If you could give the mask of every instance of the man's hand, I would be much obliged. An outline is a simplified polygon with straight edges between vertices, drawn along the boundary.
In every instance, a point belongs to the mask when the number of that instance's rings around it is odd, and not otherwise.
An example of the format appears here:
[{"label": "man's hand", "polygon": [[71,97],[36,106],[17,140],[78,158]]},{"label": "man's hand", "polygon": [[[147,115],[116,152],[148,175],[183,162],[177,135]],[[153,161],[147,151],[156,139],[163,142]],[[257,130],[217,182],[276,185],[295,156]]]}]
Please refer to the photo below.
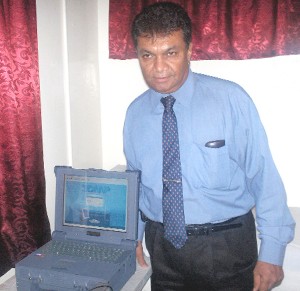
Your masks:
[{"label": "man's hand", "polygon": [[148,267],[148,265],[145,260],[144,257],[142,242],[140,241],[137,242],[136,252],[136,256],[138,264],[142,267]]},{"label": "man's hand", "polygon": [[284,273],[282,267],[264,262],[258,261],[255,267],[254,272],[254,286],[253,291],[267,291],[280,284],[284,277]]}]

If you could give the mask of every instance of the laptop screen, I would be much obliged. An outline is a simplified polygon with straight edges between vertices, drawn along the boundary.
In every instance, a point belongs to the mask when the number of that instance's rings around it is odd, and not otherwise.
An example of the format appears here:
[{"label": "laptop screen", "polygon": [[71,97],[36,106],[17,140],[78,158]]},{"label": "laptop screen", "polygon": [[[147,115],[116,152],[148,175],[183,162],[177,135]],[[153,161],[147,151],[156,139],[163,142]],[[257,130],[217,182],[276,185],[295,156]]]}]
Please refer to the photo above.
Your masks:
[{"label": "laptop screen", "polygon": [[64,195],[64,225],[69,226],[76,226],[95,229],[122,231],[126,231],[127,190],[127,179],[107,179],[105,178],[67,175],[65,176]]}]

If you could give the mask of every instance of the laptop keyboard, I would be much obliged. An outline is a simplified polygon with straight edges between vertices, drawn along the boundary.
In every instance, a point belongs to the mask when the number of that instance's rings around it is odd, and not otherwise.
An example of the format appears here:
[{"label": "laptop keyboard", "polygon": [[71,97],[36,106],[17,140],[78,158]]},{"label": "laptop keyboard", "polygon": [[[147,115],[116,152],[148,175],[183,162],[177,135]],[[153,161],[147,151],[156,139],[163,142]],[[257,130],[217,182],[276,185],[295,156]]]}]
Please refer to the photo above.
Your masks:
[{"label": "laptop keyboard", "polygon": [[83,242],[84,243],[69,241],[64,241],[52,240],[51,242],[43,246],[39,251],[45,254],[51,254],[59,256],[64,255],[78,258],[78,257],[92,261],[102,261],[114,263],[117,263],[120,258],[126,250],[118,248],[110,247],[106,247],[91,243]]}]

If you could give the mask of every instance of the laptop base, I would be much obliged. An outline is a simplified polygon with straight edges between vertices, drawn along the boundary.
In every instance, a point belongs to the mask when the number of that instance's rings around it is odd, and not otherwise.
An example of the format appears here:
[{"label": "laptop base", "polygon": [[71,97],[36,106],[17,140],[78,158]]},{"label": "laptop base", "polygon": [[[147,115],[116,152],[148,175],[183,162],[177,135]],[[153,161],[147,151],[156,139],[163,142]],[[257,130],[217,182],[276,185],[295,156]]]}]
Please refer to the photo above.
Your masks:
[{"label": "laptop base", "polygon": [[[73,274],[71,266],[73,262],[71,258],[66,257],[60,259],[56,266],[57,270],[52,267],[48,269],[42,269],[39,262],[45,258],[40,258],[40,252],[37,250],[18,263],[16,270],[16,276],[17,290],[23,291],[27,290],[34,291],[59,291],[76,290],[84,291],[93,290],[98,287],[103,287],[95,290],[119,291],[125,285],[128,280],[134,273],[136,269],[136,260],[135,256],[129,256],[122,266],[110,265],[112,266],[107,265],[107,274],[95,274],[95,276]],[[86,270],[86,273],[96,273],[98,262],[90,263],[91,270]],[[49,262],[49,266],[54,265]]]}]

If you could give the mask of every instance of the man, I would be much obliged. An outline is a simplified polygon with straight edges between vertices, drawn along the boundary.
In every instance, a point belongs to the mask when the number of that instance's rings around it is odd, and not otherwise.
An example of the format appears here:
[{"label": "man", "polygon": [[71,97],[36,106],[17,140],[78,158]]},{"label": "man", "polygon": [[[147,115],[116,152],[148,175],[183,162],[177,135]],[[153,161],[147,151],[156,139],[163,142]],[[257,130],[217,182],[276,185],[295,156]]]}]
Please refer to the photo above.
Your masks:
[{"label": "man", "polygon": [[[150,255],[153,274],[151,280],[152,290],[253,290],[266,291],[279,284],[284,277],[282,267],[286,244],[293,239],[294,223],[287,206],[285,190],[272,158],[265,133],[254,104],[244,90],[235,83],[191,72],[189,65],[192,51],[191,34],[191,22],[186,12],[178,4],[162,2],[147,7],[134,19],[132,33],[140,65],[144,78],[150,89],[137,98],[128,108],[124,128],[124,150],[127,161],[128,168],[141,170],[139,238],[137,249],[137,258],[140,265],[145,265],[141,240],[145,229],[146,245]],[[178,126],[179,154],[175,154],[176,149],[167,148],[165,114],[175,115],[175,125],[172,136],[176,136]],[[169,226],[170,215],[180,221],[179,214],[184,214],[184,234],[179,234],[182,227],[172,225],[178,243],[173,241]],[[259,256],[257,254],[256,230],[252,210],[255,206],[256,218],[261,241]],[[179,205],[182,199],[184,204],[183,210],[165,210],[165,204],[174,207]],[[170,179],[166,177],[172,169],[181,176]],[[167,110],[166,100],[175,99],[175,105]],[[168,197],[175,197],[179,192],[182,198],[174,199],[177,203],[167,202]],[[166,157],[171,151],[173,155],[170,159]],[[166,158],[171,165],[167,165]]]}]

